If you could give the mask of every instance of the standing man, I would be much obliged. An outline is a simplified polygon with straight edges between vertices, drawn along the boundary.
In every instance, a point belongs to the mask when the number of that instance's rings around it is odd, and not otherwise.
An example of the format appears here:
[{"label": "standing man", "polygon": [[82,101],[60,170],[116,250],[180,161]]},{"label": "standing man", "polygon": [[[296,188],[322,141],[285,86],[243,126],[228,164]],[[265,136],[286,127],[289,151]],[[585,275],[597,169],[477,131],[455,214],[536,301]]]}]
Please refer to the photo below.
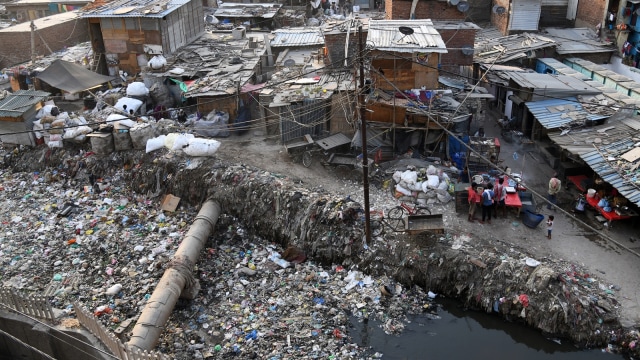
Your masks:
[{"label": "standing man", "polygon": [[477,193],[477,184],[473,181],[468,189],[468,200],[469,206],[468,221],[473,222],[475,218],[474,218],[476,207],[478,194]]},{"label": "standing man", "polygon": [[502,207],[503,215],[506,218],[506,199],[507,195],[506,188],[504,185],[504,176],[500,176],[494,189],[495,199],[494,197],[495,211],[495,216],[497,219],[498,213],[498,209]]},{"label": "standing man", "polygon": [[[549,182],[548,191],[548,199],[550,203],[550,204],[547,204],[547,209],[552,209],[552,208],[551,204],[555,205],[557,205],[557,195],[559,192],[561,188],[561,182],[557,177],[557,173],[554,173],[552,177]],[[555,206],[554,209],[555,211]]]},{"label": "standing man", "polygon": [[488,183],[487,188],[483,192],[481,200],[482,206],[482,219],[479,223],[483,224],[486,218],[487,218],[489,224],[491,224],[491,216],[492,210],[494,206],[493,204],[494,200],[493,200],[495,196],[493,190],[493,183]]}]

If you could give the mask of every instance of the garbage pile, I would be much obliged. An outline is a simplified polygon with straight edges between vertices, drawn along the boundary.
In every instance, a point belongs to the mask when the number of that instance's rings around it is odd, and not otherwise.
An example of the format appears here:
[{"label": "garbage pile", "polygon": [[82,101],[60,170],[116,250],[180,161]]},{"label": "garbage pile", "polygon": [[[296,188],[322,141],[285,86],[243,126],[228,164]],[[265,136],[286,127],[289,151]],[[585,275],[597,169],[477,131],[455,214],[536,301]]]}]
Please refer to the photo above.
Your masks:
[{"label": "garbage pile", "polygon": [[[196,266],[201,292],[193,302],[181,302],[167,325],[159,349],[180,358],[220,358],[220,353],[268,358],[289,352],[292,356],[358,358],[367,350],[350,343],[345,319],[350,315],[376,317],[388,333],[401,332],[405,313],[413,311],[432,311],[429,291],[459,298],[468,306],[495,313],[582,344],[621,346],[620,339],[630,340],[635,335],[622,331],[617,320],[616,286],[604,283],[574,264],[550,259],[532,260],[527,251],[505,242],[494,242],[451,229],[445,234],[421,234],[416,236],[388,233],[365,244],[360,198],[330,194],[321,189],[308,189],[285,177],[262,170],[209,158],[202,160],[182,158],[165,150],[142,154],[119,153],[99,158],[88,153],[70,154],[61,149],[47,156],[41,150],[21,154],[20,163],[34,165],[42,155],[50,166],[39,171],[14,173],[3,171],[0,194],[6,207],[0,218],[5,227],[0,239],[3,285],[48,296],[53,304],[73,316],[70,303],[77,301],[95,313],[104,324],[113,329],[128,321],[132,327],[195,215],[197,204],[210,197],[219,202],[225,214]],[[161,194],[176,194],[181,204],[174,212],[161,210]],[[375,207],[397,202],[392,197],[373,195]],[[448,228],[456,222],[444,217]]]}]

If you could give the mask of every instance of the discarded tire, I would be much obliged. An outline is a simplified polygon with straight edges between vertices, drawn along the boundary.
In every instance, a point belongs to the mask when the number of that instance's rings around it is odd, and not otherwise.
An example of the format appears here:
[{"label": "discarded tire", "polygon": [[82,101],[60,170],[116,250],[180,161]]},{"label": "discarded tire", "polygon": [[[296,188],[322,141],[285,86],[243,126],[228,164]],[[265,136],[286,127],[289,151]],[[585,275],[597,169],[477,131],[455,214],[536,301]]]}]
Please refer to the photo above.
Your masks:
[{"label": "discarded tire", "polygon": [[531,210],[526,210],[524,213],[523,220],[523,224],[530,228],[536,228],[544,219],[544,215],[535,213],[530,211]]}]

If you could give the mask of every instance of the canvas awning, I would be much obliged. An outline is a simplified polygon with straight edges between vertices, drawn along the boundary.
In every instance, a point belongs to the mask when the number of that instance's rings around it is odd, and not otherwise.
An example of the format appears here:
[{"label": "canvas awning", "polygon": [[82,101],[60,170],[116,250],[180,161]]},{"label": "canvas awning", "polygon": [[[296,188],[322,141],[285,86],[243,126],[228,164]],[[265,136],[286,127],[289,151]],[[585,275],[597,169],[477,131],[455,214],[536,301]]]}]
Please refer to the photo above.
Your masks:
[{"label": "canvas awning", "polygon": [[37,78],[56,88],[72,93],[78,92],[96,87],[114,79],[114,77],[101,75],[87,69],[82,66],[69,62],[61,60],[56,60],[37,76]]}]

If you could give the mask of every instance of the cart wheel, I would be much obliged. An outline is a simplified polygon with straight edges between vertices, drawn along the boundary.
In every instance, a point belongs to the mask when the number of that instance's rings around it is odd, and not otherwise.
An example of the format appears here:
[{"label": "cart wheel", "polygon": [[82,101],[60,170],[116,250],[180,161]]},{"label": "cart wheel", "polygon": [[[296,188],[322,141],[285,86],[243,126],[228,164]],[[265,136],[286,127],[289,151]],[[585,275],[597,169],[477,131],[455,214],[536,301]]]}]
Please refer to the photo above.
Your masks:
[{"label": "cart wheel", "polygon": [[341,180],[347,180],[349,176],[350,170],[348,166],[344,165],[338,165],[335,169],[335,173],[337,178]]},{"label": "cart wheel", "polygon": [[305,151],[302,156],[302,162],[305,167],[310,167],[312,163],[312,155],[311,151]]}]

